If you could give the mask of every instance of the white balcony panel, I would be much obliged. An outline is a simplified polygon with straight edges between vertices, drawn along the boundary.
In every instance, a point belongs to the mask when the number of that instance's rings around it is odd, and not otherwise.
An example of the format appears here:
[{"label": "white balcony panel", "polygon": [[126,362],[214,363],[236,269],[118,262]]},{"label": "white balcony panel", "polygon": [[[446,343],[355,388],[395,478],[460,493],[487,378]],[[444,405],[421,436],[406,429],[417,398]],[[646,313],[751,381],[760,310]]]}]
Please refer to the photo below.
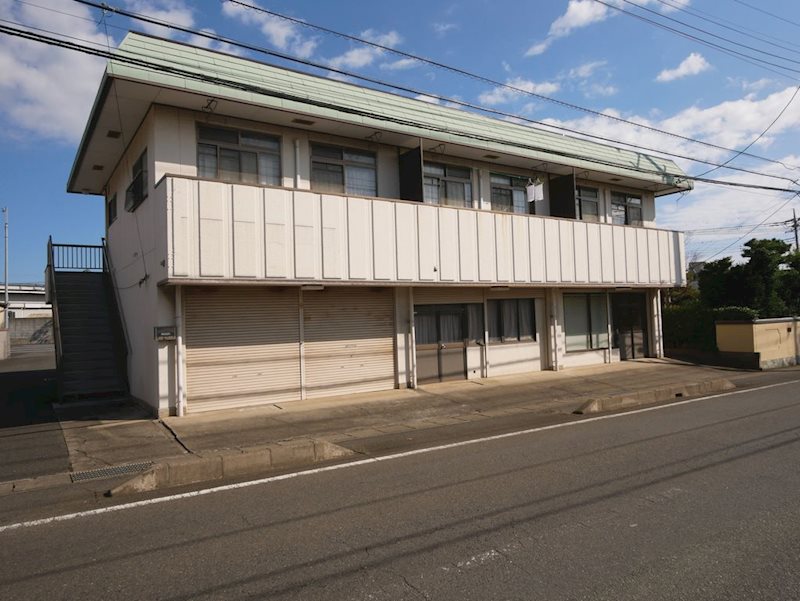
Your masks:
[{"label": "white balcony panel", "polygon": [[574,235],[576,222],[564,220],[559,220],[560,257],[561,281],[567,283],[571,283],[575,282],[575,256]]},{"label": "white balcony panel", "polygon": [[320,247],[320,220],[319,216],[320,200],[320,195],[307,192],[294,191],[294,241],[295,275],[296,279],[319,279]]},{"label": "white balcony panel", "polygon": [[444,208],[439,210],[439,233],[440,267],[439,271],[440,277],[440,281],[447,282],[453,282],[458,281],[459,275],[459,247],[458,224],[458,210],[451,208]]},{"label": "white balcony panel", "polygon": [[394,202],[374,200],[372,204],[373,226],[373,256],[374,262],[373,267],[375,280],[395,280],[396,246],[395,239]]},{"label": "white balcony panel", "polygon": [[548,219],[544,221],[545,272],[547,282],[561,282],[560,252],[559,220]]},{"label": "white balcony panel", "polygon": [[528,219],[529,231],[531,282],[543,282],[545,278],[544,272],[545,264],[544,224],[545,220],[542,219]]},{"label": "white balcony panel", "polygon": [[199,271],[201,276],[224,277],[228,253],[224,252],[228,246],[228,237],[224,225],[231,186],[200,181],[198,190],[199,238],[200,243],[199,256]]},{"label": "white balcony panel", "polygon": [[438,227],[438,208],[427,205],[420,205],[417,209],[418,235],[419,270],[421,281],[434,281],[438,279],[439,248]]},{"label": "white balcony panel", "polygon": [[476,219],[477,213],[473,211],[458,211],[459,266],[460,281],[465,282],[473,282],[477,280],[478,253],[477,242],[477,226]]},{"label": "white balcony panel", "polygon": [[637,234],[636,230],[629,228],[622,228],[624,233],[624,238],[626,265],[626,277],[625,282],[632,283],[636,282],[638,276],[637,243]]},{"label": "white balcony panel", "polygon": [[584,222],[576,222],[573,227],[574,245],[575,280],[579,283],[584,283],[589,281],[588,233],[587,224]]},{"label": "white balcony panel", "polygon": [[346,243],[345,209],[347,200],[343,197],[332,195],[321,195],[322,250],[322,279],[342,279],[344,271],[343,261],[345,254],[344,247]]},{"label": "white balcony panel", "polygon": [[259,248],[262,237],[257,232],[257,215],[263,198],[261,189],[250,186],[240,186],[236,185],[232,187],[233,251],[233,276],[238,277],[254,277],[258,275],[259,268],[257,264],[260,254]]},{"label": "white balcony panel", "polygon": [[511,215],[503,214],[495,214],[495,238],[494,238],[496,250],[496,279],[500,282],[510,282],[512,278],[512,256],[513,252],[512,223]]},{"label": "white balcony panel", "polygon": [[265,279],[290,281],[473,284],[529,284],[595,286],[621,285],[664,286],[685,284],[683,235],[674,232],[526,215],[514,215],[377,199],[368,199],[168,177],[164,184],[170,277],[205,279]]},{"label": "white balcony panel", "polygon": [[478,249],[478,262],[479,280],[483,282],[492,282],[496,281],[496,251],[493,214],[486,212],[479,212],[477,215]]},{"label": "white balcony panel", "polygon": [[658,234],[658,253],[660,265],[660,283],[669,283],[671,280],[671,272],[672,274],[670,258],[670,233],[659,229]]},{"label": "white balcony panel", "polygon": [[660,283],[661,279],[659,255],[659,238],[657,230],[647,229],[648,253],[650,283]]},{"label": "white balcony panel", "polygon": [[174,181],[169,181],[168,186],[172,194],[172,202],[167,206],[171,206],[172,227],[171,236],[174,243],[171,248],[172,252],[172,273],[177,276],[190,276],[191,250],[192,241],[194,237],[191,224],[194,220],[192,214],[196,206],[195,199],[195,188],[183,185],[180,179],[175,187]]},{"label": "white balcony panel", "polygon": [[512,222],[513,244],[513,278],[515,282],[530,282],[531,278],[530,273],[530,243],[528,235],[528,224],[529,218],[521,216],[512,216]]},{"label": "white balcony panel", "polygon": [[348,271],[350,280],[372,280],[372,239],[371,216],[371,201],[363,198],[350,198],[347,202],[347,217]]},{"label": "white balcony panel", "polygon": [[[417,214],[415,205],[403,203],[395,203],[395,216],[397,249],[417,249]],[[397,252],[397,278],[401,281],[413,281],[417,279],[417,262],[414,252]]]},{"label": "white balcony panel", "polygon": [[265,194],[264,202],[265,274],[266,278],[289,278],[294,273],[293,206],[292,192],[287,190],[270,190]]}]

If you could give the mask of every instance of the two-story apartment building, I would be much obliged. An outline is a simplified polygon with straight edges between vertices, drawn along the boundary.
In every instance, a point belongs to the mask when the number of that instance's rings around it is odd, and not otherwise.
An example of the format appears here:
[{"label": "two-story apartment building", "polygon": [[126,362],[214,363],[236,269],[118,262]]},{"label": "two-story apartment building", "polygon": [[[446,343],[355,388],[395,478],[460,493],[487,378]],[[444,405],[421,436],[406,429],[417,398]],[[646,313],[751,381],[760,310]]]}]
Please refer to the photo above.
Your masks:
[{"label": "two-story apartment building", "polygon": [[[662,355],[659,289],[685,284],[683,236],[654,227],[656,197],[692,188],[682,171],[671,161],[431,103],[140,34],[129,34],[106,70],[68,184],[69,191],[105,195],[108,251],[113,283],[127,333],[129,391],[161,414],[244,406],[417,385],[451,379],[477,378]],[[160,326],[174,329],[176,337],[154,335]]]}]

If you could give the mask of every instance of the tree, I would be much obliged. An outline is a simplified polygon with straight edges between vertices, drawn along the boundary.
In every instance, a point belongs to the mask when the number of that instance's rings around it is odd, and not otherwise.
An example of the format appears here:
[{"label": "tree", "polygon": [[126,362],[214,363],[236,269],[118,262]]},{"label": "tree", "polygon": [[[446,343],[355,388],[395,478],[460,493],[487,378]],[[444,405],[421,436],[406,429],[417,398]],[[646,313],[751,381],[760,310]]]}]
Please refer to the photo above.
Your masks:
[{"label": "tree", "polygon": [[727,257],[716,261],[707,262],[698,275],[698,280],[700,291],[700,299],[703,305],[710,308],[714,308],[731,304],[728,300],[728,293],[730,274],[732,263],[730,258]]},{"label": "tree", "polygon": [[749,260],[743,266],[743,277],[741,282],[733,282],[746,286],[750,297],[747,305],[759,311],[761,317],[779,317],[785,315],[787,311],[786,304],[778,293],[779,268],[787,259],[787,254],[791,248],[787,243],[777,239],[761,240],[753,239],[746,243],[742,256]]},{"label": "tree", "polygon": [[786,315],[800,315],[800,251],[796,250],[788,256],[785,262],[786,269],[780,271],[778,278],[778,293],[786,305],[788,311]]}]

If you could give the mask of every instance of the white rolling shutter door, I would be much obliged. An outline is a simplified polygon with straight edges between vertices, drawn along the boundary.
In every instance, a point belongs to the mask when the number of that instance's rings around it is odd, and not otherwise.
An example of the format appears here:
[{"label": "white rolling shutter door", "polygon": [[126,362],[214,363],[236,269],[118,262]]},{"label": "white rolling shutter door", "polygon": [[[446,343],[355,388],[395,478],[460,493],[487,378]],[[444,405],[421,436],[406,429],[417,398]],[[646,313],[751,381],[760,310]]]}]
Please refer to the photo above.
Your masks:
[{"label": "white rolling shutter door", "polygon": [[327,288],[323,291],[303,292],[305,385],[307,398],[313,398],[351,393],[392,389],[395,382],[393,292],[390,288]]},{"label": "white rolling shutter door", "polygon": [[300,399],[299,293],[297,289],[281,289],[232,286],[227,288],[187,287],[185,295],[185,328],[187,407],[189,412],[238,407]]}]

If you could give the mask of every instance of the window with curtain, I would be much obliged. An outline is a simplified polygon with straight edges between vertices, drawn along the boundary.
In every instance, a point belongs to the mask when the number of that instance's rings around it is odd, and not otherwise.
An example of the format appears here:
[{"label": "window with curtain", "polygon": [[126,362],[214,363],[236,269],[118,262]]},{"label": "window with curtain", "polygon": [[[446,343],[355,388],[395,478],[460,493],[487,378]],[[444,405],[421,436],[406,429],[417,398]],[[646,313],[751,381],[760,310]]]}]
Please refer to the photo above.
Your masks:
[{"label": "window with curtain", "polygon": [[604,349],[609,347],[607,310],[606,294],[602,293],[590,293],[586,294],[565,294],[563,298],[564,314],[564,327],[566,338],[566,352],[589,350]]},{"label": "window with curtain", "polygon": [[535,306],[534,299],[507,299],[489,300],[487,304],[489,339],[489,343],[506,343],[536,340],[535,313]]},{"label": "window with curtain", "polygon": [[423,166],[423,190],[425,203],[463,207],[472,207],[472,195],[471,168],[425,162]]},{"label": "window with curtain", "polygon": [[490,177],[491,181],[491,206],[493,211],[510,212],[521,214],[527,214],[533,205],[527,201],[527,179],[519,177],[496,174],[492,173]]},{"label": "window with curtain", "polygon": [[612,223],[621,225],[642,226],[642,197],[613,191],[611,193],[611,203]]},{"label": "window with curtain", "polygon": [[311,149],[312,166],[311,179],[311,186],[314,191],[375,197],[377,194],[376,155],[372,152],[319,144],[312,144]]},{"label": "window with curtain", "polygon": [[600,222],[599,199],[599,189],[581,186],[577,186],[577,199],[580,219],[584,221],[596,222]]},{"label": "window with curtain", "polygon": [[198,176],[202,178],[217,179],[254,185],[281,186],[280,141],[278,137],[258,132],[245,131],[202,125],[198,125],[198,145],[197,156]]}]

